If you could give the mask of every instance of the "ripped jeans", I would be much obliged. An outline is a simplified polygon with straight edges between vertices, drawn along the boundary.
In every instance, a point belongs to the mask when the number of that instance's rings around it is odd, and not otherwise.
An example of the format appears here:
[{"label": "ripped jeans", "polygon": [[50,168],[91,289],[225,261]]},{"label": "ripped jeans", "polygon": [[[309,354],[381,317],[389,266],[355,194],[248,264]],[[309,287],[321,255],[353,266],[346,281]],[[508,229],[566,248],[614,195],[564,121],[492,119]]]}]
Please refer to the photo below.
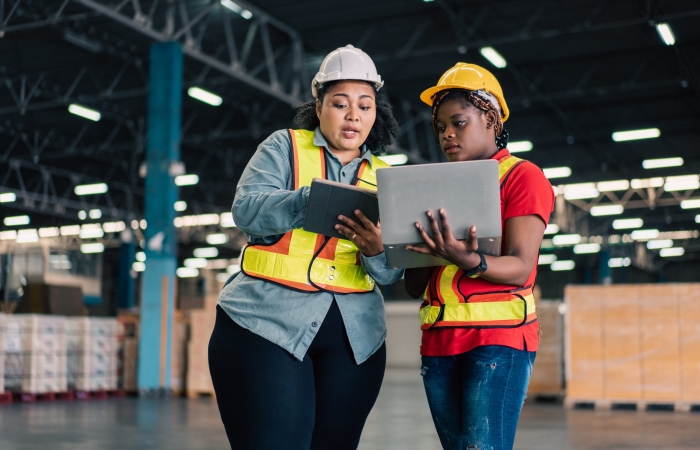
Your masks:
[{"label": "ripped jeans", "polygon": [[512,450],[518,421],[526,393],[536,353],[496,345],[478,347],[470,351],[454,356],[423,357],[421,371],[431,413],[443,448],[447,450]]}]

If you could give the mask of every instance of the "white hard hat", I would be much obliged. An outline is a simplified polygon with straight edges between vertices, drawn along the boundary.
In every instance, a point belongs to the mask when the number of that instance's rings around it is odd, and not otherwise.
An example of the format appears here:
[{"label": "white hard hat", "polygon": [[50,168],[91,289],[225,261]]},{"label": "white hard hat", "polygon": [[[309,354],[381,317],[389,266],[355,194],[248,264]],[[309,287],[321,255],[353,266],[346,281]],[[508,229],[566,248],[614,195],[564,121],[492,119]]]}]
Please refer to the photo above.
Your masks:
[{"label": "white hard hat", "polygon": [[319,71],[312,80],[312,94],[314,98],[318,98],[318,87],[324,83],[331,81],[342,80],[357,80],[370,82],[375,86],[377,90],[381,88],[384,83],[381,79],[372,60],[365,52],[351,45],[338,48],[327,55],[321,64]]}]

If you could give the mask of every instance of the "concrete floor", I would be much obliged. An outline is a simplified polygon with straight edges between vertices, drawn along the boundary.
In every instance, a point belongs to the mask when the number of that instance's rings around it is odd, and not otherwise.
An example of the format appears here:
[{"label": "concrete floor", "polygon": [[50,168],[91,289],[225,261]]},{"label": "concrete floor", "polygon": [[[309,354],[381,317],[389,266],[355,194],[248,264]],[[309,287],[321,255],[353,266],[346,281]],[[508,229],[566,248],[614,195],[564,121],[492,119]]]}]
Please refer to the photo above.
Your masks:
[{"label": "concrete floor", "polygon": [[[189,400],[180,399],[164,400],[128,398],[121,400],[0,405],[0,450],[33,450],[41,448],[55,450],[113,450],[136,449],[179,450],[183,449],[222,450],[229,449],[214,400],[209,399]],[[521,450],[648,449],[681,450],[700,449],[700,413],[567,410],[557,405],[527,404],[521,417],[515,448]],[[439,450],[440,446],[431,420],[417,370],[389,370],[378,401],[368,420],[360,446],[361,450]]]}]

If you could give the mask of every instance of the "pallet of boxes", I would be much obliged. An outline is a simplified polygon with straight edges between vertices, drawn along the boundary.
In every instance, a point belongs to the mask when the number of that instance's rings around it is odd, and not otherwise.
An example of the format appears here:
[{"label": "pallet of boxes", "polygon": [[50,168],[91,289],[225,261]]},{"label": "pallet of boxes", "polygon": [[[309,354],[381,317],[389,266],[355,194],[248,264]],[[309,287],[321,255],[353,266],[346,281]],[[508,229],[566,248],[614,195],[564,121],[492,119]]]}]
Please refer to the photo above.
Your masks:
[{"label": "pallet of boxes", "polygon": [[194,309],[190,311],[190,339],[187,346],[187,397],[194,398],[204,395],[214,395],[214,391],[208,365],[208,345],[214,326],[216,318],[216,312],[217,294],[208,294],[204,300],[204,305],[203,309]]}]

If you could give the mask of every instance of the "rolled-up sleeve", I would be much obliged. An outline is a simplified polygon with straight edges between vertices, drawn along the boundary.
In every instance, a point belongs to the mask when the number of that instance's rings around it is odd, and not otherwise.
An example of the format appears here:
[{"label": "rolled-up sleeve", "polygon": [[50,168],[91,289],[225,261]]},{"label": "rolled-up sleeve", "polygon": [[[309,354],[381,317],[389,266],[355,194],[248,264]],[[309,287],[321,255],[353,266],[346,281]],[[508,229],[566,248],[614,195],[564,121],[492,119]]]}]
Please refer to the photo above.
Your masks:
[{"label": "rolled-up sleeve", "polygon": [[404,269],[396,269],[389,267],[385,252],[383,252],[375,256],[369,257],[361,253],[361,263],[366,272],[380,285],[389,285],[399,280],[404,274]]},{"label": "rolled-up sleeve", "polygon": [[289,158],[289,150],[291,143],[285,130],[280,130],[271,135],[259,145],[256,152],[247,165],[238,184],[232,208],[232,213],[237,226],[249,236],[263,237],[283,234],[295,228],[301,227],[304,221],[309,193],[309,186],[295,191],[289,190],[289,184],[291,173]]}]

